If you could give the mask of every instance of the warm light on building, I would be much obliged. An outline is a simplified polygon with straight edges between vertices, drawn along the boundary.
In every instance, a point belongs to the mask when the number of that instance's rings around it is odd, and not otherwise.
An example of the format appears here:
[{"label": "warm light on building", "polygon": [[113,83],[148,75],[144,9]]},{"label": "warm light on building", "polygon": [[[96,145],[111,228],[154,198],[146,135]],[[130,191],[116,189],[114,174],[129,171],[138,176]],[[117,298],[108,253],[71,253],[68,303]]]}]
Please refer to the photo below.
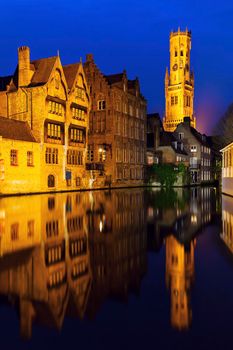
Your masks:
[{"label": "warm light on building", "polygon": [[191,124],[195,129],[196,123],[193,109],[194,95],[194,76],[191,70],[190,65],[191,37],[191,32],[186,29],[186,31],[181,31],[178,28],[178,32],[170,32],[170,75],[167,69],[166,71],[165,80],[165,114],[163,122],[164,129],[167,131],[174,131],[179,123],[183,122],[184,117],[190,116]]}]

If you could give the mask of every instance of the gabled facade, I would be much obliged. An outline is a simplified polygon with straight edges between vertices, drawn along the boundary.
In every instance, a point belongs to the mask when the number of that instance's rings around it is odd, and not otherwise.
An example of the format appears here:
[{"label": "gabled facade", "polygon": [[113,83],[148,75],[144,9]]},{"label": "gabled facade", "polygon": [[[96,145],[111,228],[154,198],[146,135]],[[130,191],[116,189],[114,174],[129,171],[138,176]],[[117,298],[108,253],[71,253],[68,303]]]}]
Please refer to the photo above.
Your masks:
[{"label": "gabled facade", "polygon": [[221,150],[222,154],[222,192],[229,195],[233,196],[233,142],[232,142],[229,144]]},{"label": "gabled facade", "polygon": [[84,65],[86,77],[91,90],[92,108],[90,115],[89,143],[87,168],[90,172],[94,186],[103,186],[107,185],[120,186],[130,184],[142,184],[144,180],[145,152],[146,152],[146,102],[141,94],[138,79],[132,80],[128,80],[127,76],[125,71],[119,74],[104,76],[94,62],[93,56],[89,54]]},{"label": "gabled facade", "polygon": [[174,133],[176,140],[182,141],[184,145],[184,149],[187,153],[189,157],[190,183],[193,184],[199,184],[203,182],[207,182],[212,181],[212,164],[211,149],[209,144],[208,144],[206,135],[200,133],[195,129],[191,126],[189,117],[185,117],[183,122],[178,125]]},{"label": "gabled facade", "polygon": [[[90,96],[83,69],[81,63],[63,67],[60,60],[59,56],[52,57],[31,61],[30,56],[30,48],[21,46],[18,50],[18,66],[13,76],[0,78],[0,85],[1,89],[0,96],[0,114],[7,118],[26,122],[30,128],[32,134],[36,141],[40,146],[40,173],[36,176],[40,177],[40,192],[76,189],[87,186],[88,182],[85,171],[85,163],[87,139],[87,133],[90,105]],[[26,171],[24,176],[28,176]]]}]

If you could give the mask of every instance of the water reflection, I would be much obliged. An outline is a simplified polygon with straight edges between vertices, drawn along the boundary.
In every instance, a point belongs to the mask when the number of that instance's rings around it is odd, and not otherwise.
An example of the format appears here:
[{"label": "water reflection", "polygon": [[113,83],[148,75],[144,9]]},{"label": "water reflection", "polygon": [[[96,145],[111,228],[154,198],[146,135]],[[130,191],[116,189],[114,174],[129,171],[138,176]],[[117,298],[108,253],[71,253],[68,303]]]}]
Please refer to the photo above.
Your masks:
[{"label": "water reflection", "polygon": [[195,240],[185,245],[181,244],[174,236],[170,236],[166,238],[166,282],[167,286],[170,290],[171,314],[171,323],[173,327],[180,330],[189,328],[191,324],[192,319],[191,300],[191,290],[192,284],[194,280],[194,258]]},{"label": "water reflection", "polygon": [[20,322],[20,335],[25,338],[31,338],[33,324],[40,324],[61,329],[65,316],[94,318],[106,299],[110,297],[126,302],[131,292],[138,294],[143,278],[147,271],[147,251],[156,253],[166,245],[166,268],[165,281],[170,294],[171,310],[171,325],[180,330],[188,328],[192,321],[191,298],[191,290],[194,279],[194,254],[196,238],[203,226],[209,223],[216,212],[216,194],[212,188],[196,188],[190,191],[180,189],[168,192],[160,191],[146,191],[139,189],[110,191],[101,191],[78,193],[4,198],[0,200],[0,292],[6,302],[14,306],[18,311]]},{"label": "water reflection", "polygon": [[203,228],[213,220],[219,209],[218,195],[214,188],[206,188],[196,187],[188,191],[181,189],[167,192],[163,191],[159,191],[151,192],[148,196],[147,219],[148,245],[149,251],[159,251],[164,243],[166,247],[166,285],[170,292],[170,302],[171,326],[179,330],[189,329],[192,321],[191,296],[191,289],[194,282],[194,275],[195,269],[194,265],[196,238]]},{"label": "water reflection", "polygon": [[222,198],[222,230],[221,237],[223,241],[230,251],[232,254],[233,252],[233,198],[225,195],[223,195]]}]

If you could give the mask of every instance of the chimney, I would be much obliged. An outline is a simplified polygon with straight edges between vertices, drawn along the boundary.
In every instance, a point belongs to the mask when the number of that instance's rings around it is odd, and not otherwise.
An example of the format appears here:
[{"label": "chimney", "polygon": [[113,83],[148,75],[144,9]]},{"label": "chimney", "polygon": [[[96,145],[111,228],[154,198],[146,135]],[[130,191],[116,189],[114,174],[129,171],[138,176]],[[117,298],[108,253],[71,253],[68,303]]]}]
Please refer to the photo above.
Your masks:
[{"label": "chimney", "polygon": [[29,47],[25,46],[23,46],[18,48],[18,86],[20,87],[27,86],[29,85],[31,80],[30,61],[30,51]]},{"label": "chimney", "polygon": [[183,122],[184,120],[185,125],[189,125],[190,126],[191,121],[189,116],[185,116],[187,117],[184,117]]},{"label": "chimney", "polygon": [[94,62],[94,59],[93,54],[87,54],[86,57],[86,61],[89,62]]}]

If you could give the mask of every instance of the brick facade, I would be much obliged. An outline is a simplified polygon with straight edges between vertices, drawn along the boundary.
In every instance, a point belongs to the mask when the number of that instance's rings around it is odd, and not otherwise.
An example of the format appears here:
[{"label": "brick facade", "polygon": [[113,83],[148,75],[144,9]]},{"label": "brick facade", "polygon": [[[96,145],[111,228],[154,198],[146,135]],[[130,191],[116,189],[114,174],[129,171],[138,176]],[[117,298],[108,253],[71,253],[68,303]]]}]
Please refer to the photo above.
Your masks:
[{"label": "brick facade", "polygon": [[109,184],[115,186],[134,185],[143,184],[144,180],[145,155],[146,147],[146,102],[141,94],[138,79],[132,80],[128,80],[126,72],[119,74],[104,76],[96,65],[92,55],[87,55],[87,59],[84,65],[85,74],[91,90],[92,105],[92,109],[90,113],[89,138],[89,146],[87,162],[87,167],[90,171],[94,186],[103,186]]}]

